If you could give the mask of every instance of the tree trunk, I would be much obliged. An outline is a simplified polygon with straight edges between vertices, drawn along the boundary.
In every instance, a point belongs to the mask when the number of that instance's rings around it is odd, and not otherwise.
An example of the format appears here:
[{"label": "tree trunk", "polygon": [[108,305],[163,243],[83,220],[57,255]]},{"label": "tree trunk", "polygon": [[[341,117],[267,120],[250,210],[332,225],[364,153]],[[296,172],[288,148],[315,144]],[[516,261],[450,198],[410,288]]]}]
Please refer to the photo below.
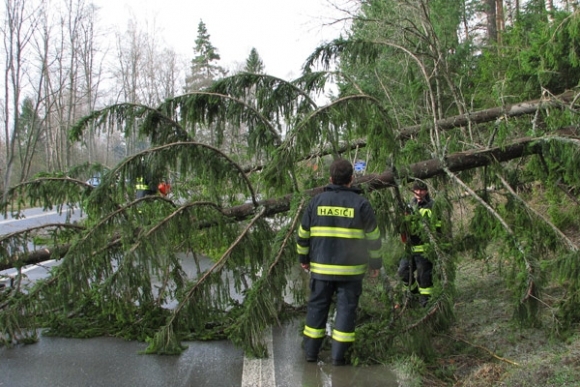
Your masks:
[{"label": "tree trunk", "polygon": [[496,0],[486,0],[486,11],[487,31],[488,39],[490,43],[495,43],[498,41],[497,37],[497,25]]},{"label": "tree trunk", "polygon": [[[540,109],[547,107],[563,106],[563,104],[573,101],[576,95],[574,92],[570,91],[549,99],[540,99],[528,101],[502,107],[496,107],[446,118],[436,121],[437,128],[441,130],[447,130],[467,125],[470,123],[478,123],[489,122],[502,116],[511,117],[515,117],[533,113]],[[403,128],[398,135],[398,139],[407,139],[419,133],[420,130],[426,126],[423,124]]]},{"label": "tree trunk", "polygon": [[[379,174],[368,174],[355,179],[354,184],[367,186],[367,192],[393,187],[396,183],[396,178],[403,179],[410,177],[421,179],[426,179],[445,174],[445,167],[453,173],[489,165],[496,162],[503,162],[531,155],[541,153],[543,143],[542,138],[533,138],[527,137],[519,139],[510,145],[490,149],[457,153],[447,156],[444,161],[437,159],[431,159],[412,164],[395,174],[392,169]],[[51,259],[61,258],[68,251],[68,246],[61,246],[57,248],[46,248],[33,252],[26,256],[14,257],[12,262],[18,261],[20,265],[34,264]],[[293,195],[289,194],[284,197],[264,200],[259,203],[266,207],[265,215],[269,216],[288,211],[290,207],[290,203]],[[255,215],[255,208],[253,204],[249,203],[227,209],[223,212],[235,221],[243,220]],[[567,128],[558,133],[563,137],[577,137],[580,133],[576,128]],[[324,187],[320,186],[307,191],[308,195],[313,196],[323,191]],[[210,223],[202,223],[195,226],[199,228],[212,227]],[[6,270],[14,265],[6,264],[0,264],[0,270]]]}]

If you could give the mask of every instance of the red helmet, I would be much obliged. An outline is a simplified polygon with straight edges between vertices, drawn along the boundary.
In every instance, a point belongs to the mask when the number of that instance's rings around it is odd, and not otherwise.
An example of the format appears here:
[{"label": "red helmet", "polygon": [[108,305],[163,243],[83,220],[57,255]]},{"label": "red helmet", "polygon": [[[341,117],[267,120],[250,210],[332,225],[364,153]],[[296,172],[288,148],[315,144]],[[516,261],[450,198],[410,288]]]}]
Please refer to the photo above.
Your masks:
[{"label": "red helmet", "polygon": [[160,182],[158,186],[158,190],[162,196],[167,196],[171,191],[171,185],[167,182]]}]

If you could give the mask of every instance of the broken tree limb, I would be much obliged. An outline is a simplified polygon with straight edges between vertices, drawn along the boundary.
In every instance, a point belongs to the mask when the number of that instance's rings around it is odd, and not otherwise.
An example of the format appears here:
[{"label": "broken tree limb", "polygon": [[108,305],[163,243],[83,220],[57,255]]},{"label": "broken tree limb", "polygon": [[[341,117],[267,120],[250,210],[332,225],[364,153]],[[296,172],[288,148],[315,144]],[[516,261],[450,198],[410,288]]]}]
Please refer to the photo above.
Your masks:
[{"label": "broken tree limb", "polygon": [[[572,91],[568,91],[557,96],[522,102],[514,104],[471,112],[438,120],[435,123],[439,130],[447,130],[467,125],[470,123],[481,123],[493,121],[501,117],[515,117],[534,113],[540,109],[547,107],[561,107],[565,104],[574,101],[576,93]],[[407,139],[416,134],[427,126],[423,124],[402,128],[398,136],[399,139]]]},{"label": "broken tree limb", "polygon": [[33,264],[37,264],[51,259],[59,259],[63,257],[67,252],[70,246],[69,244],[55,247],[48,247],[36,250],[31,252],[27,254],[23,254],[9,261],[13,263],[10,263],[4,262],[0,263],[0,270],[6,270],[14,267],[13,262],[17,262],[19,266],[24,266]]},{"label": "broken tree limb", "polygon": [[[439,130],[448,130],[467,125],[468,123],[478,124],[492,121],[504,117],[515,117],[534,113],[543,108],[550,107],[563,107],[567,104],[574,104],[579,95],[572,91],[569,91],[553,97],[526,101],[514,104],[471,112],[438,120],[435,123]],[[351,141],[347,144],[341,144],[338,149],[324,149],[316,153],[311,154],[298,161],[303,161],[307,159],[329,155],[337,152],[341,154],[350,150],[358,148],[363,148],[367,146],[366,139],[362,138]],[[397,139],[402,140],[406,140],[419,133],[419,131],[429,126],[421,124],[404,127],[400,129]],[[265,167],[262,165],[248,166],[243,168],[244,172],[247,173],[261,170]]]},{"label": "broken tree limb", "polygon": [[[415,163],[399,170],[396,177],[392,169],[379,174],[368,174],[355,179],[354,184],[364,186],[367,192],[393,187],[396,185],[396,179],[403,179],[413,178],[422,180],[445,174],[445,168],[454,173],[490,165],[497,162],[503,162],[535,154],[540,154],[543,146],[555,137],[551,136],[537,138],[533,137],[521,138],[508,145],[494,148],[454,153],[449,155],[443,159],[431,159]],[[258,201],[259,206],[249,203],[222,210],[225,215],[230,217],[235,221],[244,220],[255,215],[261,207],[265,207],[264,216],[270,216],[288,211],[293,194],[288,194],[282,197]],[[48,248],[30,254],[26,257],[19,258],[21,263],[29,264],[51,259],[55,251]],[[559,138],[577,135],[577,128],[567,128],[557,133]],[[323,191],[324,187],[320,186],[304,192],[309,196],[313,196]],[[200,228],[211,227],[211,224],[197,224]],[[62,247],[57,251],[61,257],[65,251]],[[6,269],[6,264],[0,264],[0,270]]]}]

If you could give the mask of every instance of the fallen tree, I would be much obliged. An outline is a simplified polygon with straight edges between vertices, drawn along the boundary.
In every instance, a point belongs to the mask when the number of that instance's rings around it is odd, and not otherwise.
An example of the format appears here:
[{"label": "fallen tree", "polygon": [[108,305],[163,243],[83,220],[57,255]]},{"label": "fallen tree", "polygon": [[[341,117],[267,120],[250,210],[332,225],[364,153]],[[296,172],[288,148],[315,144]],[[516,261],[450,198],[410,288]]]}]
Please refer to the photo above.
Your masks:
[{"label": "fallen tree", "polygon": [[[499,119],[503,117],[507,118],[533,114],[540,110],[555,107],[561,109],[565,109],[576,104],[578,95],[572,91],[568,91],[556,96],[547,95],[540,99],[528,101],[476,111],[469,112],[465,114],[449,117],[435,121],[435,126],[440,130],[446,130],[476,124],[484,123]],[[429,125],[420,124],[422,125],[409,126],[402,129],[399,133],[398,137],[402,139],[407,139],[424,129],[428,129]]]},{"label": "fallen tree", "polygon": [[[19,266],[58,255],[61,261],[47,280],[22,294],[18,288],[5,290],[0,305],[1,339],[9,345],[44,325],[59,333],[112,331],[150,342],[149,353],[180,353],[182,340],[209,336],[229,339],[254,355],[265,354],[261,336],[264,327],[281,322],[287,291],[298,301],[305,297],[301,288],[293,284],[292,271],[295,266],[294,236],[301,209],[309,197],[321,191],[328,178],[301,161],[315,160],[322,171],[325,166],[324,153],[356,159],[361,148],[368,149],[368,172],[356,178],[380,213],[385,238],[392,238],[397,220],[386,218],[398,204],[383,193],[414,179],[432,179],[435,188],[439,178],[457,178],[456,186],[463,185],[464,171],[484,184],[500,172],[508,177],[539,160],[546,167],[529,178],[547,182],[557,177],[573,185],[566,172],[554,166],[558,155],[578,149],[576,127],[560,131],[548,130],[541,137],[521,137],[521,129],[492,147],[465,151],[407,163],[397,158],[397,172],[388,166],[384,153],[398,151],[397,131],[385,126],[389,116],[376,99],[360,94],[352,98],[342,98],[322,108],[313,107],[295,114],[298,104],[286,111],[287,119],[298,120],[281,145],[269,118],[276,115],[273,111],[259,112],[241,98],[226,98],[225,92],[199,92],[169,100],[157,109],[122,105],[95,112],[72,132],[77,138],[92,119],[104,125],[114,118],[126,123],[126,136],[136,129],[151,140],[152,147],[127,158],[106,174],[98,188],[85,187],[71,179],[45,178],[19,186],[12,194],[48,208],[65,203],[82,203],[88,217],[82,228],[73,233],[57,230],[52,237],[58,250],[52,248],[29,255],[2,250],[1,266]],[[538,286],[535,280],[538,255],[546,248],[536,234],[528,233],[512,215],[506,216],[503,201],[493,202],[483,189],[481,196],[472,190],[471,197],[479,203],[471,219],[463,220],[486,226],[485,234],[471,229],[472,247],[482,250],[492,241],[506,246],[505,258],[510,258],[521,275],[516,282],[520,311],[532,319]],[[265,168],[242,169],[234,157],[217,146],[190,141],[191,125],[210,122],[223,131],[241,105],[245,121],[255,131],[249,134],[248,160],[268,160]],[[443,274],[433,305],[419,320],[402,322],[392,311],[384,311],[377,324],[392,333],[411,332],[435,319],[440,323],[451,316],[454,268],[448,252],[438,249],[439,272]],[[143,159],[160,175],[170,170],[179,174],[174,200],[157,196],[133,200],[133,188],[116,182],[131,180]],[[181,262],[184,253],[195,259],[197,253],[211,257],[215,265],[199,273],[194,282],[184,274]],[[415,157],[430,154],[430,145],[411,138]],[[534,224],[533,232],[560,237],[552,226],[542,229],[544,223]],[[518,217],[526,217],[526,201],[518,201]],[[365,143],[357,141],[362,127],[372,139]],[[231,299],[231,287],[245,296],[242,301]],[[177,299],[179,306],[169,312],[162,306]],[[356,129],[345,129],[345,111],[355,118],[346,121]],[[440,190],[437,203],[445,207],[445,192]],[[173,120],[176,109],[186,118],[182,121]],[[454,127],[464,121],[458,119],[442,126]],[[240,197],[250,196],[252,203],[240,204]],[[285,220],[275,227],[270,222],[280,216]],[[128,331],[144,323],[138,334]],[[260,174],[246,174],[250,170],[263,170]],[[257,192],[269,199],[258,201]],[[274,93],[270,83],[265,93]],[[486,114],[488,120],[500,113]],[[395,297],[391,290],[383,296]],[[254,81],[264,77],[247,76]]]},{"label": "fallen tree", "polygon": [[[444,160],[432,159],[419,162],[398,171],[397,176],[391,169],[381,174],[369,174],[356,178],[354,185],[364,185],[368,192],[392,187],[397,184],[397,179],[406,179],[411,178],[426,179],[445,174],[445,167],[452,172],[458,172],[490,165],[497,162],[503,162],[539,153],[545,143],[557,139],[560,135],[567,139],[574,139],[573,134],[580,135],[572,127],[550,136],[539,138],[522,138],[507,146],[497,147],[492,149],[478,150],[447,155]],[[68,250],[68,246],[60,246],[55,248],[48,247],[32,252],[26,256],[14,257],[8,262],[0,263],[0,271],[13,267],[17,262],[19,266],[37,263],[51,259],[62,258]],[[260,201],[256,204],[265,207],[264,216],[270,216],[288,211],[293,195],[289,194],[281,198],[274,198]],[[246,219],[254,215],[256,211],[254,204],[248,203],[223,210],[224,215],[236,219]],[[323,186],[307,190],[308,195],[312,196],[322,192]],[[47,225],[48,229],[54,225]],[[22,232],[30,232],[29,229]]]}]

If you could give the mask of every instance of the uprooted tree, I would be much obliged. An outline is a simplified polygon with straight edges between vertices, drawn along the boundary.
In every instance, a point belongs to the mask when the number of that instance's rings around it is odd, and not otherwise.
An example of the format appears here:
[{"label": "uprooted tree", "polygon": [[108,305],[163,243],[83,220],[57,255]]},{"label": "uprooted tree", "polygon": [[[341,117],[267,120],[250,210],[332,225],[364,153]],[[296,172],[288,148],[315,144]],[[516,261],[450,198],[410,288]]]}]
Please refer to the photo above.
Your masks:
[{"label": "uprooted tree", "polygon": [[[579,177],[578,168],[577,93],[570,91],[556,96],[538,86],[535,99],[498,107],[481,102],[482,109],[464,110],[466,98],[459,93],[449,69],[391,42],[356,38],[348,40],[340,39],[319,48],[308,61],[303,76],[291,82],[262,74],[241,73],[216,82],[209,88],[166,100],[156,108],[121,103],[95,112],[70,129],[72,139],[80,139],[84,130],[120,130],[127,136],[146,137],[152,146],[103,172],[100,186],[90,187],[79,178],[90,166],[83,166],[59,175],[43,176],[11,188],[3,210],[18,213],[26,204],[64,210],[80,205],[85,216],[82,223],[51,225],[2,236],[0,267],[17,267],[52,256],[60,261],[47,278],[26,289],[22,285],[23,274],[16,274],[12,285],[0,294],[0,338],[5,345],[36,338],[36,328],[45,327],[51,334],[85,336],[110,334],[148,341],[150,353],[180,353],[183,340],[226,337],[253,355],[264,356],[263,329],[298,315],[305,296],[295,254],[295,231],[304,204],[326,184],[329,159],[339,156],[366,161],[366,170],[355,178],[375,207],[383,233],[385,270],[380,285],[366,289],[353,354],[362,361],[385,360],[397,339],[425,335],[430,329],[444,329],[452,324],[455,268],[457,256],[506,262],[505,281],[513,293],[514,312],[521,323],[536,324],[545,280],[561,280],[567,291],[554,309],[559,331],[580,321],[575,305],[580,301],[578,247],[569,233],[577,226]],[[445,223],[443,236],[430,234],[437,273],[436,293],[429,308],[419,311],[393,307],[399,296],[392,280],[392,264],[403,251],[397,237],[402,215],[400,209],[408,181],[426,179],[436,200],[434,211]],[[155,176],[171,179],[173,191],[169,197],[155,195],[135,200],[134,181],[143,165]],[[385,58],[403,55],[406,70],[389,78],[369,79]],[[394,103],[385,79],[409,82],[409,101]],[[343,72],[311,71],[316,60],[326,63],[339,55]],[[340,94],[321,105],[317,101],[331,79],[339,84]],[[184,259],[196,263],[198,270],[194,277],[183,272]],[[30,240],[47,247],[41,251],[29,251]],[[443,106],[454,106],[453,114],[443,114]],[[210,257],[209,268],[200,264],[202,257]],[[369,340],[385,344],[364,347]]]}]

